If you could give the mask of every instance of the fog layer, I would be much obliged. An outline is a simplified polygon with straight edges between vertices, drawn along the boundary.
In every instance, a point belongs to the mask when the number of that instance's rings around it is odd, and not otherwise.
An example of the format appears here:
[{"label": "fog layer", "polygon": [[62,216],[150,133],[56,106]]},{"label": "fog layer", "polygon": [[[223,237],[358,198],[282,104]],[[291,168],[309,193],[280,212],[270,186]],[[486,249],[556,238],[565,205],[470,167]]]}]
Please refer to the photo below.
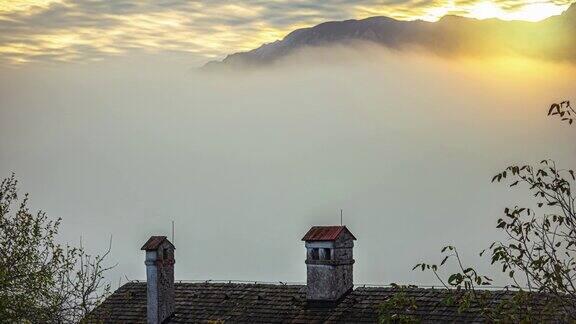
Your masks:
[{"label": "fog layer", "polygon": [[511,163],[533,162],[552,157],[565,166],[575,166],[574,130],[544,116],[549,103],[573,96],[575,77],[573,66],[513,58],[486,61],[481,59],[449,61],[429,56],[392,53],[368,47],[351,51],[336,47],[303,53],[268,69],[221,74],[192,72],[182,61],[159,57],[135,57],[81,65],[24,68],[1,71],[0,78],[0,175],[6,177],[13,171],[21,181],[20,187],[31,194],[33,207],[45,210],[51,217],[63,217],[62,241],[76,241],[81,237],[92,252],[105,249],[109,235],[114,235],[111,261],[120,263],[109,276],[116,285],[119,278],[144,279],[144,254],[138,249],[151,234],[170,234],[171,221],[176,221],[176,279],[212,279],[305,282],[304,246],[300,239],[311,225],[339,224],[341,208],[344,212],[344,222],[358,239],[355,249],[355,282],[435,284],[433,277],[409,271],[416,262],[438,260],[440,247],[449,243],[460,247],[465,258],[487,272],[489,268],[476,254],[499,236],[493,226],[506,204],[513,205],[523,196],[489,182],[493,174]]}]

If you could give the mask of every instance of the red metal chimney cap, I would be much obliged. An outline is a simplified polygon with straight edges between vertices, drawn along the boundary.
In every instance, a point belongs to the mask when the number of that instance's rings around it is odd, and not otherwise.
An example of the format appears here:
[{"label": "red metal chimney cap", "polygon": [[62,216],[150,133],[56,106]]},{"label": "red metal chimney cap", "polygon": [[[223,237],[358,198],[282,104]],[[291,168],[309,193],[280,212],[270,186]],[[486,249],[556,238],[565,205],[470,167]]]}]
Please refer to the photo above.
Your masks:
[{"label": "red metal chimney cap", "polygon": [[302,241],[333,241],[337,239],[341,234],[344,231],[348,232],[352,239],[356,240],[353,234],[344,226],[313,226],[305,235],[302,239]]},{"label": "red metal chimney cap", "polygon": [[166,236],[151,236],[146,243],[142,246],[141,250],[157,250],[160,245],[165,241],[166,241],[175,249],[174,245],[168,240]]}]

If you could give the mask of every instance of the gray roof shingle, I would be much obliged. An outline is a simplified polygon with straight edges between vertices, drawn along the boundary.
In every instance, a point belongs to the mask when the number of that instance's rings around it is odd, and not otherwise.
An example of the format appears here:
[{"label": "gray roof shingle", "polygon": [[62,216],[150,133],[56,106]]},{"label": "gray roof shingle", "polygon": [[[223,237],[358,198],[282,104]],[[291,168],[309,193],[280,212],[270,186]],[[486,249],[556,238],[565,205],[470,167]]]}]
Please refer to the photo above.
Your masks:
[{"label": "gray roof shingle", "polygon": [[[166,321],[172,323],[205,323],[209,322],[248,323],[377,323],[380,305],[398,291],[391,287],[358,287],[343,298],[336,306],[329,308],[316,308],[307,306],[305,285],[218,283],[175,283],[175,314]],[[122,323],[146,323],[146,282],[131,282],[124,285],[117,290],[87,317],[87,322]],[[457,305],[447,305],[444,301],[448,291],[440,289],[407,288],[404,292],[410,297],[415,298],[418,307],[412,314],[427,322],[483,322],[481,315],[473,311],[459,312]],[[512,296],[514,292],[504,291],[491,291],[490,296],[493,302],[499,302]]]}]

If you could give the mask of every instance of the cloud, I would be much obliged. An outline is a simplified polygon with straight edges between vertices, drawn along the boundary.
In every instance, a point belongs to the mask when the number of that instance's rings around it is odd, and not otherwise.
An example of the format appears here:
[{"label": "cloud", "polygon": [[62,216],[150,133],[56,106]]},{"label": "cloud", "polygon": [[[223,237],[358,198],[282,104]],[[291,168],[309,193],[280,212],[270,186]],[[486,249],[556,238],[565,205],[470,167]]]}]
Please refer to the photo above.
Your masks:
[{"label": "cloud", "polygon": [[[325,21],[385,15],[401,19],[418,19],[435,20],[446,14],[469,16],[476,14],[496,14],[513,19],[522,19],[522,15],[514,18],[513,13],[522,11],[526,6],[525,0],[492,0],[489,6],[482,7],[486,0],[392,0],[385,1],[367,0],[339,0],[318,2],[309,0],[280,1],[245,0],[232,3],[224,0],[202,1],[169,0],[147,1],[124,0],[112,1],[78,0],[46,0],[24,1],[13,0],[0,3],[0,64],[12,65],[22,63],[51,60],[62,61],[75,61],[98,60],[111,55],[126,55],[135,51],[154,53],[165,51],[175,51],[203,57],[206,61],[233,52],[248,50],[281,38],[294,29],[314,25]],[[542,13],[542,8],[548,8],[550,15],[563,10],[572,0],[546,1],[546,7],[537,2],[532,9],[534,13]]]},{"label": "cloud", "polygon": [[[351,48],[313,50],[289,58],[286,64],[248,73],[182,74],[182,62],[166,62],[168,55],[150,58],[124,57],[83,66],[66,64],[57,69],[41,69],[30,66],[0,74],[0,176],[15,171],[36,207],[47,211],[50,217],[63,217],[62,242],[72,242],[82,235],[91,251],[100,252],[111,233],[115,237],[111,259],[120,263],[108,279],[116,283],[119,277],[142,278],[144,267],[138,248],[148,234],[168,231],[172,219],[177,223],[178,279],[306,280],[300,237],[312,224],[328,224],[339,221],[339,209],[344,208],[344,220],[358,236],[356,282],[432,284],[432,279],[409,270],[422,256],[435,260],[442,245],[459,245],[468,262],[490,241],[499,239],[493,228],[505,205],[524,202],[504,187],[489,184],[494,173],[510,163],[554,158],[565,166],[576,165],[572,130],[544,117],[549,103],[573,92],[576,67],[522,59],[486,62],[445,60],[429,55],[392,52],[373,46],[358,50]],[[79,46],[73,49],[93,55],[94,48]],[[244,262],[262,254],[268,262]],[[488,259],[482,273],[492,274]]]}]

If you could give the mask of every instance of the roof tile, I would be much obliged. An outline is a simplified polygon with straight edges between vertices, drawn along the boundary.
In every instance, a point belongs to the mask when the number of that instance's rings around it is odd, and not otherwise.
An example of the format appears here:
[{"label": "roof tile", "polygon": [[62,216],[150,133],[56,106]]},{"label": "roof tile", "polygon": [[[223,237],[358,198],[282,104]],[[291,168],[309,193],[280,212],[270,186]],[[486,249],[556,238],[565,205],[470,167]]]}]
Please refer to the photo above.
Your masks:
[{"label": "roof tile", "polygon": [[302,239],[302,241],[333,241],[337,239],[341,233],[345,230],[351,235],[354,240],[357,240],[348,229],[344,226],[314,226],[308,231]]},{"label": "roof tile", "polygon": [[[224,321],[234,323],[373,323],[378,321],[380,305],[396,292],[395,288],[387,287],[356,288],[333,308],[310,308],[306,304],[305,286],[298,285],[249,284],[227,283],[175,283],[175,312],[167,323],[192,323],[216,321]],[[86,318],[88,323],[146,323],[146,282],[132,282],[124,285],[117,290]],[[427,322],[483,322],[481,315],[473,311],[459,312],[457,306],[444,304],[448,291],[441,289],[408,288],[405,293],[416,300],[418,307],[412,314]],[[496,303],[512,296],[513,292],[501,291],[489,291],[490,297]],[[230,297],[226,300],[222,297],[226,295]],[[258,296],[265,297],[258,300]]]}]

